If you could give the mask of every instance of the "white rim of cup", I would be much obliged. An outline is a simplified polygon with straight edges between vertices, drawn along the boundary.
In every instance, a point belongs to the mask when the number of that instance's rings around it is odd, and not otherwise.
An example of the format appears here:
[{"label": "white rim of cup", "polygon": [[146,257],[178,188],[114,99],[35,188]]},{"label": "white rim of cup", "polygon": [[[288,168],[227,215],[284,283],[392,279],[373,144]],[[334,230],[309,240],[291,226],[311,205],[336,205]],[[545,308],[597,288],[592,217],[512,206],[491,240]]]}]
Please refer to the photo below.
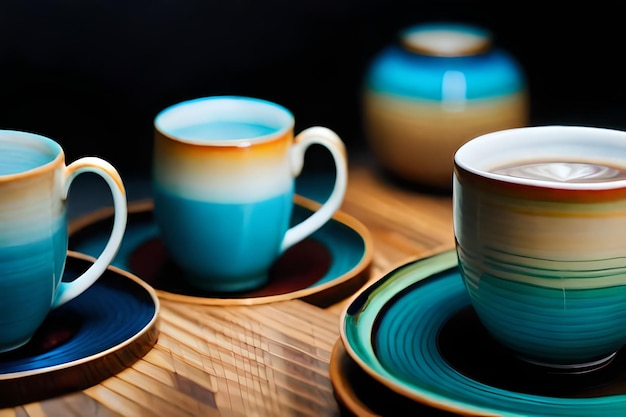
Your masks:
[{"label": "white rim of cup", "polygon": [[[544,188],[555,188],[565,190],[605,190],[626,188],[626,180],[618,180],[595,182],[563,182],[515,177],[488,171],[498,166],[506,165],[507,161],[498,160],[497,157],[510,152],[510,145],[531,141],[530,145],[539,147],[554,146],[565,143],[571,144],[580,141],[580,145],[584,147],[591,147],[592,143],[588,141],[589,134],[601,135],[605,140],[609,139],[616,144],[606,156],[606,159],[598,157],[597,162],[601,163],[626,167],[626,131],[595,127],[554,125],[556,126],[538,126],[507,129],[489,133],[479,136],[465,143],[455,152],[454,159],[455,169],[461,169],[477,176],[509,183]],[[552,158],[543,156],[545,161],[554,161],[555,158],[568,159],[568,155],[555,153]],[[543,154],[537,152],[537,155],[527,157],[528,161],[541,158]],[[623,147],[625,153],[618,155],[614,152],[616,147]],[[573,162],[580,162],[586,157],[572,156]],[[553,143],[548,145],[545,141],[548,135]],[[523,146],[530,146],[527,142]],[[623,144],[617,144],[620,140]],[[585,140],[584,145],[581,140]]]},{"label": "white rim of cup", "polygon": [[[280,105],[266,100],[250,97],[232,96],[216,96],[199,98],[181,102],[168,107],[159,112],[155,118],[154,123],[155,129],[168,138],[181,142],[200,145],[223,146],[235,146],[240,147],[247,146],[252,143],[258,143],[268,141],[283,136],[294,127],[294,116],[288,109]],[[228,120],[228,115],[236,115],[243,111],[257,115],[258,119],[246,117],[231,117],[233,121],[240,122],[244,121],[267,125],[269,121],[276,130],[265,135],[228,139],[198,139],[181,137],[174,132],[182,127],[205,123],[214,120]]]},{"label": "white rim of cup", "polygon": [[[64,161],[64,152],[60,144],[51,139],[41,135],[24,131],[10,130],[0,130],[0,141],[7,139],[15,143],[20,143],[29,142],[23,146],[32,146],[43,153],[50,153],[51,159],[49,162],[21,171],[9,174],[0,175],[0,183],[13,181],[22,177],[35,176],[56,166]],[[18,139],[18,142],[11,139]]]}]

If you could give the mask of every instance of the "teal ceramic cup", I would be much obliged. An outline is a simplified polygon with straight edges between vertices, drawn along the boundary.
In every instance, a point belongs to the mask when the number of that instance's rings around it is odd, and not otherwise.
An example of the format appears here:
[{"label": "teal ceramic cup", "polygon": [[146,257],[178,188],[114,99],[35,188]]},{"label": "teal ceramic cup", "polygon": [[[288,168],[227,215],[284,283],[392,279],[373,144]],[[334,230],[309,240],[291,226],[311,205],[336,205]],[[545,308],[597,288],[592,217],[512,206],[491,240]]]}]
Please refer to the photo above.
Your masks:
[{"label": "teal ceramic cup", "polygon": [[[347,181],[347,160],[343,142],[333,131],[320,127],[311,127],[294,136],[294,117],[287,109],[275,103],[248,97],[227,96],[202,98],[176,104],[160,112],[155,119],[155,141],[153,165],[154,211],[162,240],[170,256],[183,272],[182,276],[191,286],[207,291],[234,292],[258,288],[266,283],[271,265],[285,250],[306,237],[325,224],[340,207],[345,193]],[[289,228],[293,204],[295,179],[303,168],[305,151],[312,145],[321,145],[329,151],[335,163],[336,173],[334,187],[327,201],[311,216],[301,223]]]},{"label": "teal ceramic cup", "polygon": [[[107,268],[117,252],[125,230],[127,213],[125,191],[119,174],[107,161],[93,157],[81,158],[66,166],[64,152],[59,144],[43,136],[19,131],[0,130],[0,352],[16,349],[29,341],[43,322],[49,311],[75,298],[91,286]],[[101,176],[108,183],[113,197],[115,213],[114,223],[108,243],[99,257],[84,273],[70,282],[62,281],[68,244],[66,200],[72,181],[79,175],[87,172],[94,173]]]},{"label": "teal ceramic cup", "polygon": [[475,310],[485,327],[498,341],[524,360],[562,370],[581,372],[607,364],[626,342],[626,171],[626,132],[597,128],[570,126],[545,126],[505,130],[481,136],[466,143],[455,153],[454,202],[454,228],[460,270]]}]

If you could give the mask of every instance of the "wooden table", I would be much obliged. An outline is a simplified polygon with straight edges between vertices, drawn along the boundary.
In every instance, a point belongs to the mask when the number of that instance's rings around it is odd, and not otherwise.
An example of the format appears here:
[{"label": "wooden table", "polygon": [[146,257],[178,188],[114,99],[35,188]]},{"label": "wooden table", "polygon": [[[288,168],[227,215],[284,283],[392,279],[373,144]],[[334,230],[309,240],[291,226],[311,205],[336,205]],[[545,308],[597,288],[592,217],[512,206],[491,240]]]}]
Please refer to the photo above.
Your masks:
[{"label": "wooden table", "polygon": [[[339,336],[339,317],[348,299],[323,309],[299,300],[294,300],[262,305],[230,307],[191,305],[161,300],[160,335],[157,343],[151,351],[129,368],[86,390],[43,401],[0,411],[0,416],[99,416],[157,416],[170,417],[203,416],[334,416],[340,413],[328,373],[328,366],[332,348]],[[350,168],[348,192],[341,210],[361,221],[371,232],[375,245],[370,281],[375,280],[394,268],[410,260],[453,248],[451,193],[435,193],[391,181],[371,164],[355,164]]]}]

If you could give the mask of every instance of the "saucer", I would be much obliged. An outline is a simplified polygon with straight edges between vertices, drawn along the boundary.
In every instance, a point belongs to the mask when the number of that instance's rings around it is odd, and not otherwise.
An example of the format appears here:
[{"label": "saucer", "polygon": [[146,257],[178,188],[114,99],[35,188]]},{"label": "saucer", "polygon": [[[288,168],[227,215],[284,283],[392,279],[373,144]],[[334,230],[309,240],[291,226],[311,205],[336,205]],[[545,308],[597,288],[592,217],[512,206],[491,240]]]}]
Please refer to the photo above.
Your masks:
[{"label": "saucer", "polygon": [[369,376],[347,353],[339,338],[332,349],[329,367],[329,373],[335,396],[341,408],[341,415],[352,415],[362,417],[369,417],[389,415],[392,408],[395,415],[410,416],[417,416],[441,417],[453,415],[440,410],[431,408],[393,391]]},{"label": "saucer", "polygon": [[[606,367],[590,373],[578,375],[555,374],[546,369],[519,360],[503,348],[488,335],[475,314],[458,271],[455,251],[449,251],[403,265],[361,291],[351,299],[341,318],[340,339],[348,355],[373,381],[408,399],[443,411],[466,415],[547,416],[611,416],[623,414],[626,409],[626,359],[623,351]],[[369,401],[366,395],[360,401]],[[378,391],[373,391],[371,395],[378,395]]]},{"label": "saucer", "polygon": [[[139,279],[115,267],[109,267],[97,281],[81,295],[49,313],[47,317],[29,343],[18,349],[0,354],[0,408],[14,406],[88,388],[121,371],[151,350],[158,338],[158,318],[159,302],[155,291]],[[79,253],[69,251],[63,280],[72,280],[93,263],[93,258]]]},{"label": "saucer", "polygon": [[[340,211],[335,213],[332,219],[308,238],[288,249],[273,265],[268,284],[258,289],[237,293],[214,293],[197,290],[178,278],[182,273],[170,258],[159,236],[158,228],[153,217],[153,204],[150,199],[128,204],[128,223],[121,247],[113,263],[116,267],[129,271],[151,285],[162,298],[189,303],[209,305],[246,305],[267,303],[299,298],[323,308],[353,294],[369,279],[369,272],[372,256],[372,239],[366,227],[354,218]],[[96,257],[103,249],[110,232],[113,212],[110,207],[75,220],[70,223],[69,248]],[[320,204],[296,194],[291,223],[299,222],[310,215]]]}]

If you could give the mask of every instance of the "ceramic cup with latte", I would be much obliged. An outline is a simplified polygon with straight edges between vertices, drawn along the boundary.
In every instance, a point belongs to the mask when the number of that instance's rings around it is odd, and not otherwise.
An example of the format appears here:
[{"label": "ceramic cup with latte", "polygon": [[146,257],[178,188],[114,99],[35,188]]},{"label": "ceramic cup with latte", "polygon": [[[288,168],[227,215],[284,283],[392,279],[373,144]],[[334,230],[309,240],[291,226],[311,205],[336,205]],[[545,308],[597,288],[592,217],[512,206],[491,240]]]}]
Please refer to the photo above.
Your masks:
[{"label": "ceramic cup with latte", "polygon": [[475,310],[489,334],[520,358],[536,364],[579,372],[598,368],[609,362],[626,342],[626,132],[607,129],[575,126],[542,126],[498,131],[471,140],[456,151],[453,194],[454,208],[454,228],[460,271]]}]

